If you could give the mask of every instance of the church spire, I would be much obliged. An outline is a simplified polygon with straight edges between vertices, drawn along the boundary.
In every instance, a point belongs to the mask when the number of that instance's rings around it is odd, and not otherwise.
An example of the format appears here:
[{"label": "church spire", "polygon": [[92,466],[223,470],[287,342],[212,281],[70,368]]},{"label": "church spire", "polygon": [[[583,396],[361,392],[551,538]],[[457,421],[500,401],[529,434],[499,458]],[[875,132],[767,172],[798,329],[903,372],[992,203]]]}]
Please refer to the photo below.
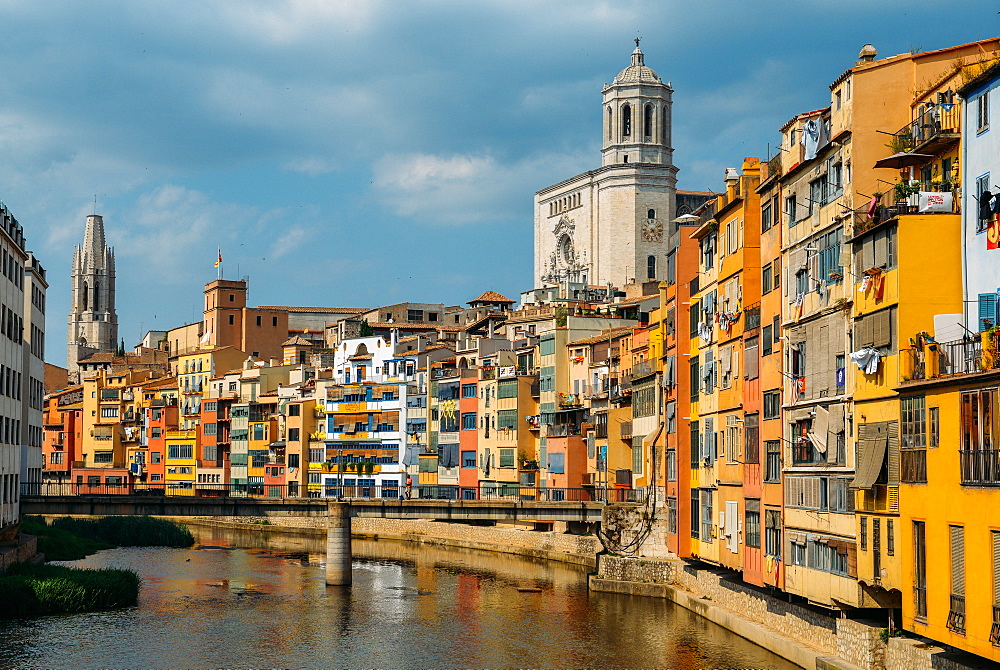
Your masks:
[{"label": "church spire", "polygon": [[116,287],[116,275],[114,249],[107,246],[103,221],[103,217],[96,214],[87,215],[83,243],[74,249],[71,274],[71,309],[68,321],[68,347],[67,364],[72,377],[78,380],[78,361],[96,353],[113,353],[118,344],[118,319],[115,307]]}]

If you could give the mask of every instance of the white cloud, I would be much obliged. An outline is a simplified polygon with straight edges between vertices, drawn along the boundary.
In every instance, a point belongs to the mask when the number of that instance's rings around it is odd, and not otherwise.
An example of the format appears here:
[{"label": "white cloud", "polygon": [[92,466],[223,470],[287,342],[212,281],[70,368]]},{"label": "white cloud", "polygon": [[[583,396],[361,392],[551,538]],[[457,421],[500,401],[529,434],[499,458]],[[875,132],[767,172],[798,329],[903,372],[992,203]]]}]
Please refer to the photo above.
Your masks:
[{"label": "white cloud", "polygon": [[457,154],[445,156],[419,153],[385,155],[373,167],[374,176],[373,187],[376,198],[393,209],[396,214],[433,223],[460,224],[522,216],[530,218],[532,195],[535,190],[583,169],[589,159],[592,164],[597,157],[579,153],[572,154],[547,154],[505,163],[485,154]]}]

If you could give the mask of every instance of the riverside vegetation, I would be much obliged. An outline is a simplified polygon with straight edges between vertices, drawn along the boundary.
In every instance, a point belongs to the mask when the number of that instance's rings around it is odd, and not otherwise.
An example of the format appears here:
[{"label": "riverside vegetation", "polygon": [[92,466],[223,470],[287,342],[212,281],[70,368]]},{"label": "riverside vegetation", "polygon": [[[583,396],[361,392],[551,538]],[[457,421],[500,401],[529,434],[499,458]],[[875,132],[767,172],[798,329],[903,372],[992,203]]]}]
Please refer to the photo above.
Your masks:
[{"label": "riverside vegetation", "polygon": [[[129,569],[84,569],[50,565],[16,564],[0,577],[0,618],[31,616],[56,613],[93,611],[132,606],[137,603],[141,580],[137,573]],[[60,518],[48,523],[40,517],[26,517],[22,525],[22,531],[38,537],[38,550],[51,560],[78,560],[99,550],[123,546],[153,546],[188,547],[194,545],[194,537],[188,529],[166,520],[149,517],[106,517],[98,519]]]}]

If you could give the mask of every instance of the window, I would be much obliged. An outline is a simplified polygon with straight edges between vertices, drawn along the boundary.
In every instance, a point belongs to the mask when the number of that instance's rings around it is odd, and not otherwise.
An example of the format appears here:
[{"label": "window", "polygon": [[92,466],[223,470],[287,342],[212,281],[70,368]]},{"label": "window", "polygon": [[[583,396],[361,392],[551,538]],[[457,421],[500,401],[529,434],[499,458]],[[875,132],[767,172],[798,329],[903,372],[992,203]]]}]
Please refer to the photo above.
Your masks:
[{"label": "window", "polygon": [[218,424],[214,423],[204,423],[203,426],[204,435],[213,435],[211,436],[217,435],[217,430]]},{"label": "window", "polygon": [[101,407],[101,418],[111,418],[118,417],[119,413],[119,409],[116,407]]},{"label": "window", "polygon": [[892,556],[894,555],[895,546],[894,529],[894,519],[887,519],[887,555]]},{"label": "window", "polygon": [[173,444],[168,446],[168,459],[189,459],[193,458],[193,445],[189,444]]},{"label": "window", "polygon": [[745,463],[759,463],[760,454],[759,427],[759,413],[745,414],[744,425],[744,447]]},{"label": "window", "polygon": [[462,398],[477,398],[477,386],[474,384],[466,384],[461,387],[462,394]]},{"label": "window", "polygon": [[772,215],[772,206],[770,202],[763,205],[761,214],[762,226],[762,232],[765,232],[773,226]]},{"label": "window", "polygon": [[420,322],[424,320],[424,314],[423,310],[408,309],[407,314],[407,322]]},{"label": "window", "polygon": [[766,420],[779,418],[781,401],[780,398],[780,390],[764,391],[763,400],[763,418]]},{"label": "window", "polygon": [[516,449],[512,448],[499,448],[499,468],[515,468],[515,461]]},{"label": "window", "polygon": [[977,126],[977,133],[981,133],[987,131],[989,128],[989,98],[988,100],[989,91],[987,90],[982,93],[977,99],[977,110],[976,114]]},{"label": "window", "polygon": [[878,350],[884,357],[894,350],[894,335],[895,307],[865,315],[854,322],[853,333],[853,342],[855,350],[865,347],[872,347]]},{"label": "window", "polygon": [[765,481],[772,483],[780,482],[781,476],[781,444],[780,440],[769,440],[764,442],[765,448],[765,456],[766,460],[765,467]]},{"label": "window", "polygon": [[959,633],[965,633],[965,582],[964,527],[956,525],[949,526],[950,546],[951,587],[949,612],[946,625],[950,629]]},{"label": "window", "polygon": [[473,451],[462,451],[462,468],[467,469],[473,469],[477,468],[477,452]]},{"label": "window", "polygon": [[677,481],[677,454],[675,449],[666,450],[666,459],[667,481],[673,482]]},{"label": "window", "polygon": [[261,315],[257,315],[256,318],[256,326],[260,327],[262,324],[262,317]]},{"label": "window", "polygon": [[564,474],[565,453],[557,452],[553,453],[551,452],[547,454],[548,460],[548,471],[552,474]]},{"label": "window", "polygon": [[711,233],[705,237],[700,242],[701,253],[702,259],[702,264],[705,270],[714,268],[714,262],[716,253],[717,237],[715,233]]},{"label": "window", "polygon": [[845,368],[846,359],[844,354],[837,354],[835,357],[835,393],[839,395],[845,393],[846,377],[846,366]]},{"label": "window", "polygon": [[976,232],[982,232],[987,229],[994,215],[991,199],[984,197],[984,193],[991,192],[990,185],[990,173],[987,173],[976,178],[975,197],[978,211]]},{"label": "window", "polygon": [[800,537],[792,540],[789,545],[790,549],[789,561],[791,565],[806,567],[806,549],[805,540]]},{"label": "window", "polygon": [[667,529],[669,534],[677,534],[677,500],[674,498],[668,498],[667,503]]},{"label": "window", "polygon": [[632,114],[631,106],[627,103],[621,107],[621,135],[628,138],[631,134]]},{"label": "window", "polygon": [[497,385],[496,398],[517,398],[518,383],[517,380],[501,380]]},{"label": "window", "polygon": [[701,386],[699,357],[693,355],[690,359],[689,378],[690,383],[691,401],[698,401]]},{"label": "window", "polygon": [[699,444],[700,440],[699,423],[697,420],[692,420],[689,425],[690,435],[689,449],[691,458],[690,467],[697,470],[700,466],[700,461]]},{"label": "window", "polygon": [[647,104],[644,109],[644,136],[648,138],[652,136],[653,116],[653,106]]},{"label": "window", "polygon": [[926,455],[927,437],[926,409],[924,396],[913,396],[900,398],[901,412],[900,475],[902,482],[917,483],[927,481]]},{"label": "window", "polygon": [[94,453],[94,463],[99,463],[103,464],[108,463],[113,463],[113,452],[109,451],[99,451]]},{"label": "window", "polygon": [[287,438],[289,442],[295,442],[299,441],[300,437],[300,428],[289,428]]},{"label": "window", "polygon": [[235,316],[231,314],[228,317],[228,321],[229,325],[234,325]]},{"label": "window", "polygon": [[766,264],[762,269],[762,279],[761,290],[762,294],[766,294],[771,291],[772,285],[772,268],[770,264]]},{"label": "window", "polygon": [[998,464],[996,445],[1000,430],[1000,422],[997,418],[997,404],[998,392],[997,387],[963,392],[961,396],[961,430],[960,459],[962,480],[962,484],[987,484],[1000,483],[1000,468]]},{"label": "window", "polygon": [[775,290],[779,288],[780,284],[780,258],[774,260],[771,264],[772,268],[772,289]]},{"label": "window", "polygon": [[647,258],[647,279],[656,279],[656,255],[649,255]]},{"label": "window", "polygon": [[647,214],[647,218],[651,219],[655,219],[656,218],[656,214],[655,209],[648,209]]},{"label": "window", "polygon": [[993,612],[990,640],[991,644],[995,646],[1000,646],[1000,531],[991,531],[992,564],[993,584],[992,590]]},{"label": "window", "polygon": [[998,324],[998,295],[995,293],[983,293],[978,295],[977,305],[978,309],[978,322],[980,331],[987,330]]},{"label": "window", "polygon": [[781,527],[782,523],[780,510],[765,510],[765,552],[767,556],[777,557],[781,557]]},{"label": "window", "polygon": [[310,448],[309,453],[309,459],[310,463],[321,463],[325,461],[325,448]]},{"label": "window", "polygon": [[928,419],[928,430],[929,448],[937,448],[940,444],[940,422],[939,407],[933,407],[928,409],[929,418]]},{"label": "window", "polygon": [[816,280],[828,284],[839,283],[843,278],[843,269],[840,264],[841,242],[841,230],[836,230],[819,237],[815,245],[818,249],[819,275]]},{"label": "window", "polygon": [[744,362],[745,378],[749,380],[757,379],[759,375],[759,340],[757,336],[746,338],[744,350]]},{"label": "window", "polygon": [[885,270],[895,268],[896,242],[896,230],[895,226],[880,228],[869,234],[863,235],[863,239],[854,243],[855,267],[855,276],[862,277],[869,269],[878,268]]},{"label": "window", "polygon": [[819,207],[825,203],[824,195],[826,180],[826,175],[814,180],[809,183],[809,201],[807,207],[809,216],[818,211]]},{"label": "window", "polygon": [[643,474],[644,460],[644,449],[642,443],[642,438],[632,438],[639,443],[633,443],[632,448],[632,470],[634,474],[639,475]]},{"label": "window", "polygon": [[792,195],[785,198],[785,213],[789,228],[797,224],[796,210],[797,204],[795,195]]},{"label": "window", "polygon": [[772,325],[766,325],[762,327],[761,344],[761,356],[769,356],[772,352],[773,339],[772,334],[773,329]]},{"label": "window", "polygon": [[713,525],[712,490],[701,490],[702,509],[701,526],[701,540],[705,542],[711,542],[714,538]]},{"label": "window", "polygon": [[807,269],[801,269],[796,272],[795,277],[796,282],[795,289],[795,295],[804,295],[810,291],[809,284],[809,274]]},{"label": "window", "polygon": [[[745,543],[747,547],[760,548],[761,544],[760,514],[759,509],[760,500],[746,500],[747,509],[745,512]],[[751,503],[755,503],[757,507],[757,511],[750,511]]]},{"label": "window", "polygon": [[867,551],[868,545],[868,527],[867,523],[868,519],[866,516],[861,516],[859,520],[860,526],[860,547],[862,551]]},{"label": "window", "polygon": [[697,489],[692,489],[691,494],[690,519],[690,533],[691,539],[699,539],[700,527],[700,491]]},{"label": "window", "polygon": [[927,582],[925,528],[925,522],[919,521],[913,521],[913,540],[914,580],[913,584],[915,608],[914,616],[925,621],[927,617]]},{"label": "window", "polygon": [[517,430],[517,409],[505,409],[503,410],[497,410],[496,427],[499,430]]}]

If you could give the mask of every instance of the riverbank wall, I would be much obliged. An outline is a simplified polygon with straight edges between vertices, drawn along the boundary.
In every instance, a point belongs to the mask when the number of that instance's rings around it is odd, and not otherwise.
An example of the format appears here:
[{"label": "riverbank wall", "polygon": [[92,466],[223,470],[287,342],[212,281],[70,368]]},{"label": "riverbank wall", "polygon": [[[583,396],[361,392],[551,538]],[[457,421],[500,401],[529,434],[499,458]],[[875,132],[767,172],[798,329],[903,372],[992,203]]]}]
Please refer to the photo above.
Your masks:
[{"label": "riverbank wall", "polygon": [[33,559],[38,553],[37,546],[37,537],[22,533],[19,537],[18,543],[12,546],[0,547],[0,574],[4,573],[10,565],[16,563],[27,562]]},{"label": "riverbank wall", "polygon": [[926,640],[900,637],[887,638],[887,622],[841,618],[827,610],[790,602],[786,598],[744,583],[725,570],[706,567],[695,567],[676,559],[629,558],[601,555],[596,575],[590,576],[590,588],[595,591],[665,598],[805,668],[821,670],[969,670],[997,667],[989,662],[969,654],[949,651]]},{"label": "riverbank wall", "polygon": [[[595,535],[576,535],[503,526],[481,526],[425,520],[370,518],[353,518],[352,523],[352,537],[398,540],[431,545],[440,545],[511,554],[578,565],[593,569],[597,566],[596,556],[603,549]],[[223,528],[252,529],[268,532],[313,534],[326,537],[326,517],[175,517],[174,521],[185,524]]]}]

